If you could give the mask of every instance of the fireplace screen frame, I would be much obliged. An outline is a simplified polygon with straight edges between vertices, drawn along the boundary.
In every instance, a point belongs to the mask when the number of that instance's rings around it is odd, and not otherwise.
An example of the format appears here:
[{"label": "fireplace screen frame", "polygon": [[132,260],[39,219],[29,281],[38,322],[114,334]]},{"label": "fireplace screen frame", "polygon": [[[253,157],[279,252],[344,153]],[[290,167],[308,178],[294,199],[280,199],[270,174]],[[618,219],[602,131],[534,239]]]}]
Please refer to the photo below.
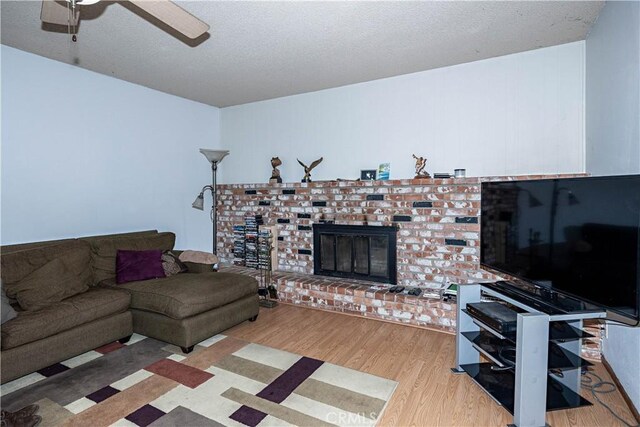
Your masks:
[{"label": "fireplace screen frame", "polygon": [[[395,285],[397,282],[397,226],[373,226],[357,225],[321,224],[313,224],[313,248],[314,270],[315,275],[338,277],[356,279],[391,284]],[[388,275],[384,276],[356,273],[356,268],[354,264],[356,259],[355,252],[355,246],[352,239],[351,250],[351,272],[338,271],[336,257],[333,261],[334,269],[322,269],[322,235],[336,236],[333,240],[334,247],[333,251],[334,257],[336,256],[337,250],[335,246],[338,236],[355,237],[365,237],[369,239],[368,261],[368,265],[371,266],[371,237],[386,236],[388,240],[387,259],[386,258]]]}]

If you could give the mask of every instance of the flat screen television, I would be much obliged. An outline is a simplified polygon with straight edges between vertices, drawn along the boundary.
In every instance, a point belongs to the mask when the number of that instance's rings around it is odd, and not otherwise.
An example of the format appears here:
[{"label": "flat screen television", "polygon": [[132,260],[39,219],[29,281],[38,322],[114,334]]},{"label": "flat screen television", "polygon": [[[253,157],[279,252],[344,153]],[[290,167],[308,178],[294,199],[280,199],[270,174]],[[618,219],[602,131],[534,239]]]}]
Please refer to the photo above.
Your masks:
[{"label": "flat screen television", "polygon": [[[640,175],[491,182],[482,183],[481,206],[481,264],[484,268],[508,275],[517,280],[505,280],[507,284],[533,293],[562,294],[607,310],[607,318],[633,325],[640,324]],[[523,282],[528,286],[516,285]]]}]

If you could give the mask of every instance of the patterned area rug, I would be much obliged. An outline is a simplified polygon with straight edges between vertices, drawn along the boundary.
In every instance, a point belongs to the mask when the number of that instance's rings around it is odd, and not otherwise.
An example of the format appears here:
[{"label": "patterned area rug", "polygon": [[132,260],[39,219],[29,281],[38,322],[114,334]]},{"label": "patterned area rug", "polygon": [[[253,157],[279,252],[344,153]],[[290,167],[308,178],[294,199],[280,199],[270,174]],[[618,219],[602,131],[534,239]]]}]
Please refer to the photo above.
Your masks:
[{"label": "patterned area rug", "polygon": [[183,355],[180,348],[135,334],[127,344],[112,343],[13,381],[2,386],[2,408],[13,411],[33,403],[39,403],[43,426],[252,426],[280,426],[375,425],[397,386],[397,382],[313,359],[220,335],[215,336],[201,343],[188,355]]}]

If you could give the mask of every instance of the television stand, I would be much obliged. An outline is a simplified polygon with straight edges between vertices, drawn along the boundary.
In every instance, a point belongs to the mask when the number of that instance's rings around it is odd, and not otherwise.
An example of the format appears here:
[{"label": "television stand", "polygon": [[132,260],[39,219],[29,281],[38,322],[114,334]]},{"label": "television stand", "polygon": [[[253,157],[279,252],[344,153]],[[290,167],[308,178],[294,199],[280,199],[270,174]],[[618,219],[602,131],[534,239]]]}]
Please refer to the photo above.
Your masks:
[{"label": "television stand", "polygon": [[[546,313],[500,292],[490,285],[471,284],[459,286],[457,302],[456,351],[456,367],[451,369],[455,373],[466,373],[498,403],[513,415],[513,425],[519,427],[540,427],[546,425],[545,416],[547,411],[566,409],[592,404],[580,396],[581,369],[592,364],[580,357],[582,339],[593,337],[582,330],[583,320],[606,317],[605,311],[582,311]],[[518,308],[516,332],[503,334],[479,320],[475,314],[467,311],[467,304],[481,302],[482,292]]]}]

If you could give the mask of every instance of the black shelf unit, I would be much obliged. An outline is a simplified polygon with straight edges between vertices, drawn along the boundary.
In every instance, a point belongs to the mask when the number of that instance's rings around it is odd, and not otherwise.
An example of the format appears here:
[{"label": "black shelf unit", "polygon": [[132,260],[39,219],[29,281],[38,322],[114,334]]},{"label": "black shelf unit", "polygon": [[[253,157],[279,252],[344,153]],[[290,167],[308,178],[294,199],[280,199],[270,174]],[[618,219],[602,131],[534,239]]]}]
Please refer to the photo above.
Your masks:
[{"label": "black shelf unit", "polygon": [[568,322],[562,321],[554,321],[556,322],[551,322],[549,332],[549,340],[557,342],[562,342],[574,340],[594,338],[595,336],[581,329],[578,329],[572,326]]},{"label": "black shelf unit", "polygon": [[[549,332],[549,340],[556,342],[563,342],[584,339],[594,338],[595,336],[585,331],[574,327],[565,321],[554,321],[550,323]],[[482,321],[474,318],[474,321],[481,326],[485,327],[490,332],[498,337],[506,340],[515,345],[516,340],[516,333],[499,333],[493,330],[488,326],[482,323]],[[462,312],[472,317],[473,317],[466,309],[462,309]]]},{"label": "black shelf unit", "polygon": [[[603,311],[579,310],[570,312],[558,310],[540,311],[540,304],[527,304],[520,300],[514,299],[491,286],[480,284],[471,284],[459,286],[457,302],[456,367],[451,370],[456,373],[466,373],[499,404],[513,415],[513,425],[520,427],[534,427],[545,426],[545,412],[591,405],[588,400],[580,396],[582,370],[593,364],[580,356],[582,340],[594,337],[582,330],[583,320],[602,318],[607,314]],[[489,318],[485,322],[466,309],[468,303],[481,303],[488,296],[494,301],[500,301],[513,310],[517,323],[516,332],[502,333],[488,325],[496,323]]]},{"label": "black shelf unit", "polygon": [[[492,369],[492,363],[475,363],[460,366],[475,382],[489,393],[494,400],[495,400],[513,415],[514,411],[514,398],[515,380],[513,371],[509,370],[497,371]],[[593,404],[563,384],[550,377],[547,382],[546,405],[546,410],[551,411],[574,408],[584,406],[589,406]]]},{"label": "black shelf unit", "polygon": [[[472,342],[477,349],[486,357],[491,360],[500,367],[508,367],[514,365],[509,363],[509,357],[505,355],[504,348],[511,349],[515,355],[515,345],[514,341],[501,339],[492,334],[487,331],[480,331],[462,332],[462,335]],[[553,371],[574,369],[592,366],[592,363],[564,349],[551,340],[549,346],[549,355],[547,365],[549,371]]]}]

